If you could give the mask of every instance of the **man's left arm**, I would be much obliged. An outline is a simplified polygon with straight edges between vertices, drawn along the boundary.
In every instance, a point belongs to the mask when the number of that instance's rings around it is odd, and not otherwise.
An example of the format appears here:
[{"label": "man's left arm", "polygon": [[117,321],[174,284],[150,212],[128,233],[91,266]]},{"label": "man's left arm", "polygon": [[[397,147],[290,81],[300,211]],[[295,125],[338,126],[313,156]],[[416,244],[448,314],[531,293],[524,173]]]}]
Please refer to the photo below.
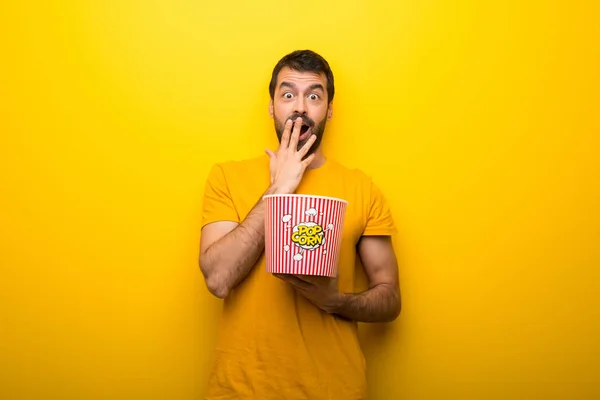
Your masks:
[{"label": "man's left arm", "polygon": [[340,293],[337,302],[324,311],[336,314],[348,319],[363,322],[391,322],[399,316],[401,309],[401,301],[398,272],[398,265],[390,236],[363,236],[359,242],[358,251],[368,279],[368,289],[360,293],[354,294]]},{"label": "man's left arm", "polygon": [[318,307],[329,313],[338,315],[344,318],[361,322],[391,322],[399,316],[401,308],[401,301],[398,272],[398,265],[390,236],[363,236],[358,244],[358,252],[368,278],[369,288],[362,292],[354,294],[348,293],[339,293],[337,286],[337,279],[323,277],[283,275],[275,275],[292,284],[297,291]]}]

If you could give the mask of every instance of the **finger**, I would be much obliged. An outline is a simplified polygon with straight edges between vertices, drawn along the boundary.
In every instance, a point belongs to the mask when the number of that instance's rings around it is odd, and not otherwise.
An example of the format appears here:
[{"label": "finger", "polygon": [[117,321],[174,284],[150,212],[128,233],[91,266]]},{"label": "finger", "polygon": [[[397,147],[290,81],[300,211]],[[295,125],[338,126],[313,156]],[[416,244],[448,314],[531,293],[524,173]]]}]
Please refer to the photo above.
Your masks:
[{"label": "finger", "polygon": [[294,276],[303,281],[311,284],[317,286],[322,286],[328,284],[331,278],[322,276],[310,275],[294,275]]},{"label": "finger", "polygon": [[288,149],[292,149],[292,151],[296,151],[302,125],[302,118],[298,117],[295,121]]},{"label": "finger", "polygon": [[295,278],[303,281],[308,283],[312,283],[311,276],[309,275],[298,275],[296,274],[292,276],[296,277]]},{"label": "finger", "polygon": [[309,297],[311,292],[308,290],[292,284],[293,285],[291,285],[294,291],[308,298]]},{"label": "finger", "polygon": [[266,149],[265,152],[269,157],[269,161],[270,167],[269,165],[270,171],[270,183],[272,184],[274,180],[274,176],[273,169],[275,164],[276,166],[277,158],[277,157],[273,151],[269,149]]},{"label": "finger", "polygon": [[273,273],[273,277],[274,276],[279,279],[284,281],[289,282],[291,281],[291,275],[287,274],[283,274]]},{"label": "finger", "polygon": [[289,144],[290,138],[290,133],[293,125],[293,121],[289,119],[288,119],[285,124],[284,129],[281,140],[280,147],[280,148],[285,149],[287,149]]},{"label": "finger", "polygon": [[303,291],[307,291],[312,288],[313,288],[314,285],[308,282],[302,280],[295,277],[292,277],[289,281],[292,285],[299,289]]},{"label": "finger", "polygon": [[302,157],[307,154],[310,149],[315,142],[317,138],[317,136],[313,134],[310,137],[298,152],[301,157]]},{"label": "finger", "polygon": [[286,274],[281,275],[279,274],[273,274],[277,277],[287,282],[300,289],[305,290],[311,287],[312,285],[311,283],[304,281],[300,279],[295,276]]},{"label": "finger", "polygon": [[305,158],[302,162],[303,167],[306,168],[313,162],[316,156],[314,153]]}]

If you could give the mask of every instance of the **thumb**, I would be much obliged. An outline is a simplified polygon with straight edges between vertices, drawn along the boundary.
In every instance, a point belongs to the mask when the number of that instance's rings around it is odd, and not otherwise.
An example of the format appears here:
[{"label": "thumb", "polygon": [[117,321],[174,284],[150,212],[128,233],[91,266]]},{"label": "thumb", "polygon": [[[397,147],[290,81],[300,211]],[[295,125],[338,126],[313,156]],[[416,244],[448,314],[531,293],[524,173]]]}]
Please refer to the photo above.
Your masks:
[{"label": "thumb", "polygon": [[271,160],[275,159],[276,157],[274,153],[274,152],[269,149],[265,149],[265,153],[268,155]]}]

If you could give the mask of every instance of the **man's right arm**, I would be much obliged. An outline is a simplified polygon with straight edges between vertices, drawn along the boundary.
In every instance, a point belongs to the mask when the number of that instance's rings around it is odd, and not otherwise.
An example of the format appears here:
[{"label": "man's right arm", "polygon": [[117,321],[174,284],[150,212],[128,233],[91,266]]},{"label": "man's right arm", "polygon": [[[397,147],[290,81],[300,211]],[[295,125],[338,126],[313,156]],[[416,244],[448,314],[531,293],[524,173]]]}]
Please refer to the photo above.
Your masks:
[{"label": "man's right arm", "polygon": [[[199,264],[209,291],[218,298],[225,298],[231,290],[244,279],[253,267],[264,248],[265,227],[264,222],[264,201],[261,197],[245,219],[240,224],[229,221],[221,221],[212,223],[205,226],[202,231],[202,235]],[[269,194],[278,192],[275,188],[271,187],[264,193]]]},{"label": "man's right arm", "polygon": [[[245,278],[253,267],[264,248],[265,227],[264,206],[264,201],[261,197],[246,217],[241,223],[229,221],[221,221],[208,224],[202,229],[199,264],[209,290],[216,297],[225,298],[233,288]],[[271,151],[267,151],[270,158],[271,185],[264,194],[279,194],[294,193],[300,182],[305,170],[314,158],[314,154],[304,157],[316,140],[316,136],[312,135],[300,150],[296,150],[303,120],[299,117],[294,124],[290,121],[286,122],[280,146],[276,154]]]}]

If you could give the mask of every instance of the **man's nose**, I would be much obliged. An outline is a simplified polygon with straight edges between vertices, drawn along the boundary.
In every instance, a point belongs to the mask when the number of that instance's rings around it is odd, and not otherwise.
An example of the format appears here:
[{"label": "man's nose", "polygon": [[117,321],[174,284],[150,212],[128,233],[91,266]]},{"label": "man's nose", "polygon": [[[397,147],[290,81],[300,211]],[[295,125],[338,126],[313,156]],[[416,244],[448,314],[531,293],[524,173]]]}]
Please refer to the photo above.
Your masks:
[{"label": "man's nose", "polygon": [[295,104],[295,109],[294,111],[299,114],[304,114],[306,113],[306,109],[305,98],[301,96],[299,96],[296,101]]}]

